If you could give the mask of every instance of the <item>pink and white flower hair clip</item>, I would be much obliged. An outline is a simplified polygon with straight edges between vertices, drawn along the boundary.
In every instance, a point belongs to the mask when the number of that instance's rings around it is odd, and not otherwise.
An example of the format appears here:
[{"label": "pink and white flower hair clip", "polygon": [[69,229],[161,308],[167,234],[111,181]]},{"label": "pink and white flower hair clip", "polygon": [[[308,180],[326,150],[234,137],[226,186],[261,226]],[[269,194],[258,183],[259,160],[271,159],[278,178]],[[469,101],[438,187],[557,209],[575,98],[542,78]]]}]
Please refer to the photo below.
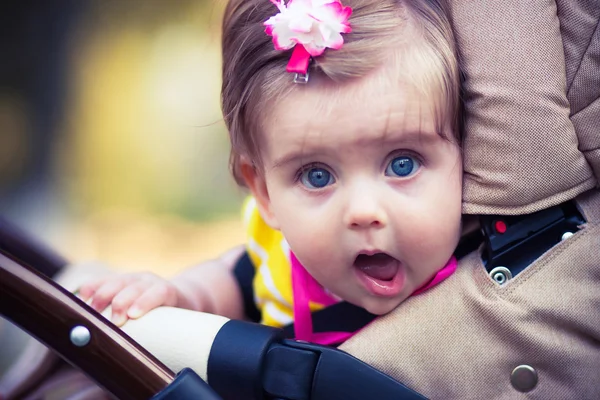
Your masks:
[{"label": "pink and white flower hair clip", "polygon": [[339,49],[343,46],[344,40],[341,34],[352,32],[348,21],[353,9],[342,5],[340,0],[288,0],[287,5],[281,0],[269,0],[279,9],[279,13],[273,16],[264,22],[266,34],[273,37],[274,49],[281,50],[288,50],[294,48],[286,69],[287,72],[295,73],[294,83],[307,83],[309,76],[308,69],[311,57],[320,56],[326,48]]}]

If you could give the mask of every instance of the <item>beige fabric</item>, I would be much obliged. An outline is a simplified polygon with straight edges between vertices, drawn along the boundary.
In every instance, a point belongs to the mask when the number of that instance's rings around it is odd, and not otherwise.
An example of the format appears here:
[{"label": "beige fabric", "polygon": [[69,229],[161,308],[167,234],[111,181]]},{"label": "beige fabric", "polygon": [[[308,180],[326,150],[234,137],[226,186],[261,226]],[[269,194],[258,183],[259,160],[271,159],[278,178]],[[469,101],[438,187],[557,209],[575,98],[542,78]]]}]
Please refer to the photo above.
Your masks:
[{"label": "beige fabric", "polygon": [[[598,1],[583,1],[563,0],[561,10],[551,1],[523,1],[477,2],[453,0],[451,4],[451,14],[465,74],[465,96],[466,120],[464,141],[465,157],[464,212],[474,214],[521,214],[535,211],[560,203],[594,187],[598,183],[588,162],[594,162],[596,174],[600,176],[600,105],[598,95],[600,33],[597,28],[598,16]],[[573,125],[569,119],[570,106],[566,96],[569,87],[569,100],[577,107]],[[564,11],[564,28],[559,22],[556,11]],[[565,34],[567,46],[563,51],[561,27]],[[588,159],[578,150],[578,146],[585,152]],[[565,51],[569,65],[565,67]]]},{"label": "beige fabric", "polygon": [[[478,251],[460,260],[458,271],[445,282],[424,294],[409,299],[390,314],[375,321],[341,347],[347,351],[433,399],[574,399],[600,399],[600,191],[584,195],[580,204],[588,221],[585,228],[556,246],[504,286],[499,286],[486,274]],[[510,381],[511,370],[522,364],[529,364],[539,372],[539,383],[533,391],[523,394],[512,388]]]},{"label": "beige fabric", "polygon": [[221,328],[230,320],[226,317],[178,308],[168,307],[159,307],[146,314],[141,318],[134,320],[130,320],[121,328],[124,332],[144,348],[150,352],[170,369],[176,373],[187,367],[191,368],[203,379],[208,382],[208,361],[213,343]]},{"label": "beige fabric", "polygon": [[593,169],[596,176],[600,178],[600,3],[596,0],[558,0],[558,14],[561,24],[567,69],[567,96],[571,106],[571,119],[579,138],[579,149],[583,152]]},{"label": "beige fabric", "polygon": [[[543,399],[600,398],[600,197],[598,190],[581,194],[597,185],[600,173],[600,3],[596,0],[560,0],[556,3],[537,1],[467,2],[452,0],[451,11],[465,73],[465,99],[466,103],[464,212],[475,214],[518,214],[536,211],[577,196],[588,223],[583,230],[553,248],[506,285],[498,286],[485,272],[478,251],[461,260],[457,273],[425,295],[410,298],[393,312],[368,326],[341,347],[433,399]],[[539,374],[539,383],[533,391],[520,394],[510,383],[510,372],[521,363],[533,366]]]}]

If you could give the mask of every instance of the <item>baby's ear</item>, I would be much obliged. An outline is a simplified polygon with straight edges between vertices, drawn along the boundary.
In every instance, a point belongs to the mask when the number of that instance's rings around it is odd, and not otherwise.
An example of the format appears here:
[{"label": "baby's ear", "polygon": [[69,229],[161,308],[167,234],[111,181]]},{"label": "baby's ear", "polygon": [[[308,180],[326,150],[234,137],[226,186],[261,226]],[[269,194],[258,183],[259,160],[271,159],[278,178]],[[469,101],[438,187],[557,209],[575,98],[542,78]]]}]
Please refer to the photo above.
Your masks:
[{"label": "baby's ear", "polygon": [[279,230],[279,225],[277,219],[272,211],[271,204],[264,174],[260,171],[251,163],[244,158],[241,161],[241,172],[245,182],[256,201],[257,207],[264,221],[273,229]]}]

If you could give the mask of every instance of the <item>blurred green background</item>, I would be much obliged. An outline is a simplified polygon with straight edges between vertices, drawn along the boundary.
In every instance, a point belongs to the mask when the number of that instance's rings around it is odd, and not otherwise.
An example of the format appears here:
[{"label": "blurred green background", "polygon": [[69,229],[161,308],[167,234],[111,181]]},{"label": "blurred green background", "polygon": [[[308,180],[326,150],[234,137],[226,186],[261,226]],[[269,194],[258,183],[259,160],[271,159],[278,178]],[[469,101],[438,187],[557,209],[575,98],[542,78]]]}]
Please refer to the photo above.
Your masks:
[{"label": "blurred green background", "polygon": [[233,245],[243,242],[244,235],[238,209],[245,195],[234,183],[228,171],[228,141],[219,106],[220,74],[220,27],[224,0],[80,0],[44,1],[22,0],[2,4],[0,17],[0,215],[29,230],[74,261],[100,260],[124,271],[151,270],[163,275],[170,275],[194,263],[216,256]]}]

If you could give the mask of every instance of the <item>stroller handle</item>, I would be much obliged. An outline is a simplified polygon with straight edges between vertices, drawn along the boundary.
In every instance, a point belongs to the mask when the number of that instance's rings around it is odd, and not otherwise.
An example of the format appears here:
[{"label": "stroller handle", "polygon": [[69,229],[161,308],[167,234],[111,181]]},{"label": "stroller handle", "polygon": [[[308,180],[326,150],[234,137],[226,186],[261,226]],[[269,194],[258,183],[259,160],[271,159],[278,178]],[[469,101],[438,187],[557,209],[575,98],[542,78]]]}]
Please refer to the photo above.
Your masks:
[{"label": "stroller handle", "polygon": [[29,266],[20,264],[0,253],[0,314],[49,347],[57,351],[72,364],[93,376],[96,382],[119,399],[148,399],[168,386],[175,379],[175,374],[153,356],[76,297]]}]

